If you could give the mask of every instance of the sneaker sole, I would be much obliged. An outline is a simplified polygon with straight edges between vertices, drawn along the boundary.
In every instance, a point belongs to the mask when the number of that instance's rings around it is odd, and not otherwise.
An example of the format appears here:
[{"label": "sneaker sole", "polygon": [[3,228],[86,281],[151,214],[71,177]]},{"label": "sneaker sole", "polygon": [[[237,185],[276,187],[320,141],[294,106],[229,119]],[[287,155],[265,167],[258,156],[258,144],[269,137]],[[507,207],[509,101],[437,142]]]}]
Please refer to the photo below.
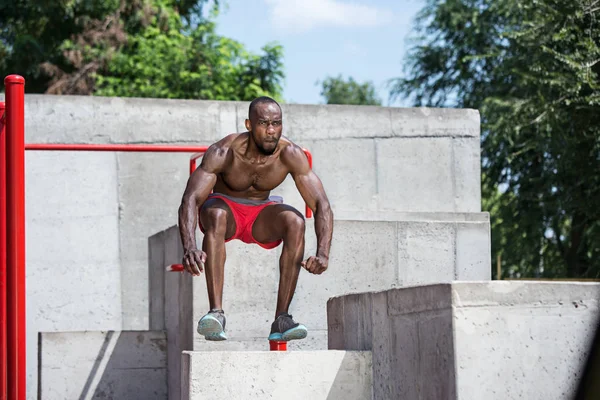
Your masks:
[{"label": "sneaker sole", "polygon": [[205,340],[210,341],[223,341],[227,340],[227,338],[224,332],[222,332],[218,333],[205,335]]},{"label": "sneaker sole", "polygon": [[280,333],[274,333],[269,336],[268,340],[279,341],[283,341],[298,340],[306,338],[308,334],[307,328],[303,324],[298,326],[290,329],[282,334]]},{"label": "sneaker sole", "polygon": [[205,340],[217,341],[228,340],[224,332],[223,327],[219,320],[209,315],[203,317],[198,323],[197,332],[201,335],[205,336]]}]

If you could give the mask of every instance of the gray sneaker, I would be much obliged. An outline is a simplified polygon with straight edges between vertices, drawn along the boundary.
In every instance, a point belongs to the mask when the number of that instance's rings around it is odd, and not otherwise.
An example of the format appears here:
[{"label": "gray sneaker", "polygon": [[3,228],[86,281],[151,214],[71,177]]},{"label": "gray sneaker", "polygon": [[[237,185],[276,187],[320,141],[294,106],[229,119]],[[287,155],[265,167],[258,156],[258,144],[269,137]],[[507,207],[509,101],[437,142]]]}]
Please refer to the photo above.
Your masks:
[{"label": "gray sneaker", "polygon": [[227,337],[225,333],[226,319],[225,315],[223,310],[211,310],[199,320],[197,328],[197,332],[205,337],[206,340],[213,341],[220,341],[227,340]]},{"label": "gray sneaker", "polygon": [[282,313],[276,318],[271,327],[271,332],[268,338],[271,341],[285,341],[303,339],[307,337],[308,332],[305,326],[294,321],[292,315],[286,313]]}]

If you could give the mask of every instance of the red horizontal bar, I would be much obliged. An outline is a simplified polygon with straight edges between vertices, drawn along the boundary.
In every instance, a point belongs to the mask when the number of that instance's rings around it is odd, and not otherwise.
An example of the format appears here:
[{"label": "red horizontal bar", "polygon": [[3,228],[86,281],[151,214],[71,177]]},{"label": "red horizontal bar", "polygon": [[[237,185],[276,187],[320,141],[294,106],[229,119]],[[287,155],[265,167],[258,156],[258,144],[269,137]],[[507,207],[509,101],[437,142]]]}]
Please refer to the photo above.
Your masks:
[{"label": "red horizontal bar", "polygon": [[151,145],[129,144],[25,144],[25,150],[48,151],[110,151],[133,152],[183,152],[187,153],[206,152],[208,146],[186,146],[164,145]]}]

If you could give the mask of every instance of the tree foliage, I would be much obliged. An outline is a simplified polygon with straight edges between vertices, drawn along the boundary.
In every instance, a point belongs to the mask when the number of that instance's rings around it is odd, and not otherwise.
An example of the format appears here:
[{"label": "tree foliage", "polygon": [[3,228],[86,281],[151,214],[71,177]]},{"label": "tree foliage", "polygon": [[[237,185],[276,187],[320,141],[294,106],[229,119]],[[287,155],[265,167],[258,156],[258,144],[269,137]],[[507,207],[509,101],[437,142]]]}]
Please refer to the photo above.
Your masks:
[{"label": "tree foliage", "polygon": [[262,54],[250,54],[239,42],[215,34],[214,17],[219,9],[219,2],[215,2],[211,10],[205,10],[209,0],[137,0],[67,1],[42,2],[31,0],[0,0],[0,57],[0,74],[16,73],[26,76],[28,92],[59,94],[94,94],[106,96],[122,96],[232,100],[249,100],[261,94],[281,98],[283,77],[282,48],[274,43],[263,46]]},{"label": "tree foliage", "polygon": [[346,80],[340,75],[337,77],[327,77],[322,83],[321,95],[325,100],[326,104],[368,105],[381,105],[381,101],[377,96],[372,82],[358,83],[351,76]]},{"label": "tree foliage", "polygon": [[596,0],[429,0],[417,19],[418,34],[410,51],[405,76],[392,82],[391,95],[411,98],[416,105],[476,108],[481,111],[482,133],[483,208],[491,213],[493,258],[502,255],[504,273],[513,276],[582,277],[599,278],[600,272],[600,2]]}]

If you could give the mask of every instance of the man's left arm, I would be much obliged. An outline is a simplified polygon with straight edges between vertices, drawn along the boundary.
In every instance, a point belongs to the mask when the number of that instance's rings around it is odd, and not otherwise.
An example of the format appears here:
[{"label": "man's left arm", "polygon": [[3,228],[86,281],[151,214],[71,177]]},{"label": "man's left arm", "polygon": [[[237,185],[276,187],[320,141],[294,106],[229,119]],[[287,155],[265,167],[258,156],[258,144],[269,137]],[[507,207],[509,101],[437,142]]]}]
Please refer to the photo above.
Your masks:
[{"label": "man's left arm", "polygon": [[316,256],[312,256],[302,263],[302,266],[312,273],[317,274],[323,273],[328,267],[329,256],[333,231],[333,214],[326,194],[321,181],[310,167],[306,156],[302,149],[295,145],[291,145],[284,150],[284,162],[288,168],[302,197],[314,214],[315,224],[315,232],[317,239],[317,249]]}]

